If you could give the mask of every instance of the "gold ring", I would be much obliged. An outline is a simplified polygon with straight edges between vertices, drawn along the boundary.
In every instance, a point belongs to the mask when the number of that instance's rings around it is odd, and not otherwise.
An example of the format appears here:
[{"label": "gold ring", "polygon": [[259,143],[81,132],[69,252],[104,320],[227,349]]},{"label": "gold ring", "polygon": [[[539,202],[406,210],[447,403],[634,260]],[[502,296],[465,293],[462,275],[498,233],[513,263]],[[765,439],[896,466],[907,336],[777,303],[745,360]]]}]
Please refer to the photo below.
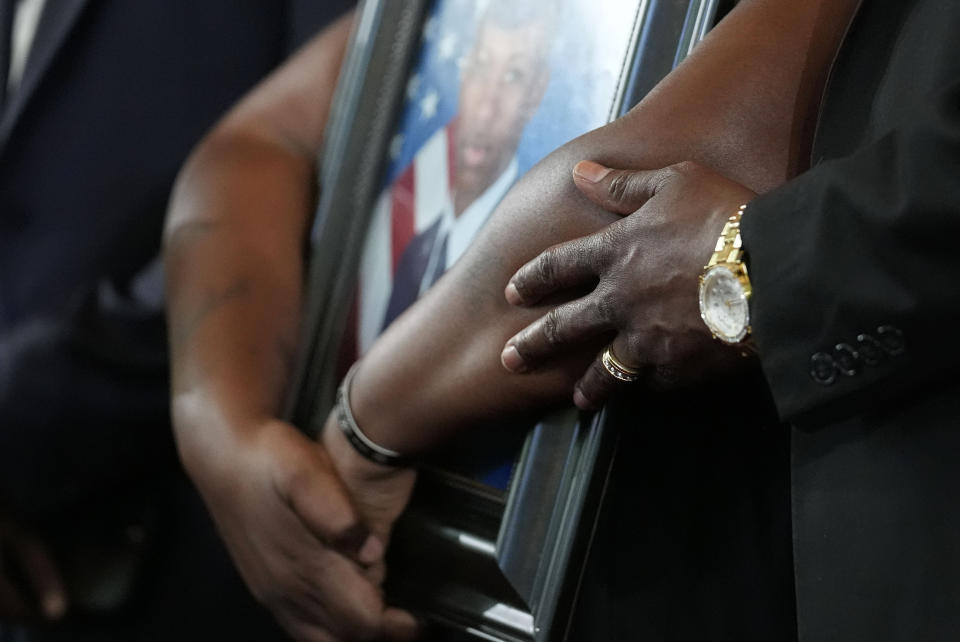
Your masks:
[{"label": "gold ring", "polygon": [[609,374],[620,381],[629,382],[634,382],[640,379],[641,370],[637,368],[632,368],[622,363],[613,353],[611,345],[604,350],[601,357],[601,361],[603,366]]}]

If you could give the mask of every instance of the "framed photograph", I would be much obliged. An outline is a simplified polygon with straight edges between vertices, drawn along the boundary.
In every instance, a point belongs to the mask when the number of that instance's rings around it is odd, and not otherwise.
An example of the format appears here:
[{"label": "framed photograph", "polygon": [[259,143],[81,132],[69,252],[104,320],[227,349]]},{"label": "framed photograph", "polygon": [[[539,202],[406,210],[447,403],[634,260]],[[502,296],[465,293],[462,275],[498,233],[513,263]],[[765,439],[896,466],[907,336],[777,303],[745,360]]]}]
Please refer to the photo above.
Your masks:
[{"label": "framed photograph", "polygon": [[[515,181],[552,150],[624,113],[684,57],[716,21],[717,0],[609,0],[600,7],[590,0],[368,0],[362,3],[338,90],[320,166],[321,197],[313,230],[302,356],[288,414],[295,423],[313,434],[322,426],[333,403],[335,387],[350,364],[364,354],[380,333],[438,279],[461,255]],[[555,413],[534,426],[496,426],[481,439],[466,437],[438,455],[422,472],[409,509],[394,530],[387,589],[392,599],[433,621],[446,639],[565,640],[614,453],[617,436],[602,412],[583,416],[572,409]]]}]

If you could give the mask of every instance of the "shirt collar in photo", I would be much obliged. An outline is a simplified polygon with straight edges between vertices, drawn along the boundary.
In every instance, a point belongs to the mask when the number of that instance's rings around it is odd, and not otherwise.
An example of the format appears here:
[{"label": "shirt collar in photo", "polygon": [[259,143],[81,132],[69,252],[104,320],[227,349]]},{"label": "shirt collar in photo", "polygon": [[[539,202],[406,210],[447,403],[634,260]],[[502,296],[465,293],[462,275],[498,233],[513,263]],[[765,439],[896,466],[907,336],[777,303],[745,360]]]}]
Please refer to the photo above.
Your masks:
[{"label": "shirt collar in photo", "polygon": [[516,180],[518,175],[518,162],[515,155],[504,171],[491,186],[469,205],[459,217],[454,218],[452,205],[445,208],[438,236],[439,239],[445,234],[449,234],[445,265],[447,269],[463,254],[487,219]]}]

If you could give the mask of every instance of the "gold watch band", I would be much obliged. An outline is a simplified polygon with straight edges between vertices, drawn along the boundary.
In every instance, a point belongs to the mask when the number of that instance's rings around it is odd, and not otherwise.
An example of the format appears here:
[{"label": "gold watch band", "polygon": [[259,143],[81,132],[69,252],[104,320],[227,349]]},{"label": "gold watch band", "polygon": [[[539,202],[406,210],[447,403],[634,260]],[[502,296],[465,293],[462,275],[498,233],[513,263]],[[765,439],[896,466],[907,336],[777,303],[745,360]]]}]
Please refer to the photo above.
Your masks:
[{"label": "gold watch band", "polygon": [[743,260],[742,238],[740,232],[740,224],[743,213],[747,205],[743,204],[738,209],[725,223],[717,242],[714,253],[706,267],[712,267],[720,263],[741,264]]},{"label": "gold watch band", "polygon": [[738,345],[744,357],[756,354],[756,349],[752,340],[748,311],[746,317],[746,325],[739,339],[722,337],[712,325],[705,310],[704,288],[708,277],[719,266],[731,274],[739,283],[745,298],[749,299],[752,293],[752,289],[745,262],[745,252],[742,241],[740,225],[747,204],[742,204],[737,210],[724,224],[713,253],[701,276],[700,295],[701,315],[714,337],[730,345]]}]

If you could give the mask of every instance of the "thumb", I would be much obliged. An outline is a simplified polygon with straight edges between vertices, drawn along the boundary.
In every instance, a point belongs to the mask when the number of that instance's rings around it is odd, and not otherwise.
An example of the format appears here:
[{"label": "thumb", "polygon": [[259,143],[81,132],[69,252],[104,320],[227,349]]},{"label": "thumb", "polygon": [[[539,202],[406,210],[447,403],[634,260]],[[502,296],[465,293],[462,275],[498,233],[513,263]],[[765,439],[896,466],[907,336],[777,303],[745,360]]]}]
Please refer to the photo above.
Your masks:
[{"label": "thumb", "polygon": [[591,161],[581,161],[573,169],[574,182],[583,194],[608,211],[623,215],[631,214],[642,207],[657,191],[662,181],[662,170],[622,170],[612,169]]},{"label": "thumb", "polygon": [[383,622],[383,628],[385,640],[400,641],[415,640],[420,638],[424,632],[424,623],[418,620],[410,613],[404,610],[396,608],[389,607],[384,611]]}]

